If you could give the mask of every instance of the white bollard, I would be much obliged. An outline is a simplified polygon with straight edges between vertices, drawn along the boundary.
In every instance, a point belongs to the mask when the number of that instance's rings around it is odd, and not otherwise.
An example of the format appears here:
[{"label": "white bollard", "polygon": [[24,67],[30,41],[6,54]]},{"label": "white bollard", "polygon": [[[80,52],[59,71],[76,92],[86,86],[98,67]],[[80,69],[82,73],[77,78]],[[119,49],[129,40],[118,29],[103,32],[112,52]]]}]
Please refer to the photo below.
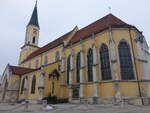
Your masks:
[{"label": "white bollard", "polygon": [[24,107],[24,111],[27,112],[28,112],[29,106],[29,101],[25,101]]},{"label": "white bollard", "polygon": [[43,108],[46,108],[47,104],[47,100],[43,100],[42,102],[43,104]]}]

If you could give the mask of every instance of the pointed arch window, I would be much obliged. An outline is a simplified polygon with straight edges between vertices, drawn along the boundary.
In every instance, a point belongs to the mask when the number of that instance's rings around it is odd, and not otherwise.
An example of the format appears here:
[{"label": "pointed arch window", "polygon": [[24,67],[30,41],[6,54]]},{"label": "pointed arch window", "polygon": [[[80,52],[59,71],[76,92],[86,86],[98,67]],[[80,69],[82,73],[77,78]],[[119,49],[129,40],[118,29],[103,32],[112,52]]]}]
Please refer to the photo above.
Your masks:
[{"label": "pointed arch window", "polygon": [[107,45],[103,44],[102,45],[100,49],[100,56],[101,66],[102,80],[111,80],[112,79],[110,65],[109,55],[109,51]]},{"label": "pointed arch window", "polygon": [[55,60],[55,61],[59,61],[60,59],[60,54],[58,50],[56,53]]},{"label": "pointed arch window", "polygon": [[25,78],[23,78],[22,81],[21,90],[21,94],[23,94],[24,86],[25,82]]},{"label": "pointed arch window", "polygon": [[80,57],[80,51],[77,55],[76,62],[76,80],[78,84],[80,81],[80,69],[81,65],[80,60],[81,62]]},{"label": "pointed arch window", "polygon": [[71,69],[71,63],[70,65],[71,56],[69,54],[67,61],[67,84],[69,84],[69,73]]},{"label": "pointed arch window", "polygon": [[36,79],[35,74],[32,79],[31,92],[31,94],[34,94],[35,93],[36,83]]},{"label": "pointed arch window", "polygon": [[34,45],[35,43],[35,37],[33,37],[32,42]]},{"label": "pointed arch window", "polygon": [[88,82],[94,81],[93,80],[93,52],[91,48],[90,48],[87,55],[87,59],[88,69]]},{"label": "pointed arch window", "polygon": [[128,44],[126,43],[128,42],[123,41],[121,42],[120,43],[118,48],[119,50],[119,54],[120,62],[121,76],[123,80],[130,80],[135,79],[134,74],[133,65],[131,55],[130,48]]}]

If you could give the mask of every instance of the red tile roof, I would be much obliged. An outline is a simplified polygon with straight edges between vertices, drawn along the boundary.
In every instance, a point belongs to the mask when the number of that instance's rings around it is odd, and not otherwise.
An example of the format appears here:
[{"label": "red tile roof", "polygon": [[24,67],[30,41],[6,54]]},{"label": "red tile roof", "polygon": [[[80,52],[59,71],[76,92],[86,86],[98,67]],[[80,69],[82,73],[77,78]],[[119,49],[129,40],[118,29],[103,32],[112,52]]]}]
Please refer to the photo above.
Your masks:
[{"label": "red tile roof", "polygon": [[127,24],[118,18],[111,14],[109,14],[104,17],[85,27],[78,31],[74,36],[70,42],[70,43],[74,44],[73,43],[80,41],[80,40],[85,38],[88,37],[94,33],[97,33],[106,29],[111,26],[112,27],[129,27],[132,25]]},{"label": "red tile roof", "polygon": [[[72,44],[77,42],[81,40],[82,39],[86,38],[94,33],[97,33],[101,31],[106,29],[111,26],[114,27],[130,27],[132,26],[124,22],[118,18],[111,14],[109,14],[104,17],[89,25],[85,27],[78,31],[77,32],[70,41],[69,43],[71,44],[72,42]],[[41,48],[40,48],[36,51],[30,54],[22,63],[23,63],[35,57],[36,56],[37,56],[51,49],[60,45],[61,44],[63,44],[63,40],[67,38],[67,37],[71,32],[68,33],[62,36],[54,41],[49,43],[49,44],[46,45]]]},{"label": "red tile roof", "polygon": [[40,48],[34,52],[29,55],[22,63],[23,63],[33,58],[34,57],[35,57],[49,50],[62,44],[63,44],[63,40],[65,40],[69,35],[72,31],[69,32],[57,39],[44,46],[41,48]]},{"label": "red tile roof", "polygon": [[34,71],[35,69],[26,68],[22,67],[14,66],[9,66],[11,71],[12,71],[12,74],[21,75]]}]

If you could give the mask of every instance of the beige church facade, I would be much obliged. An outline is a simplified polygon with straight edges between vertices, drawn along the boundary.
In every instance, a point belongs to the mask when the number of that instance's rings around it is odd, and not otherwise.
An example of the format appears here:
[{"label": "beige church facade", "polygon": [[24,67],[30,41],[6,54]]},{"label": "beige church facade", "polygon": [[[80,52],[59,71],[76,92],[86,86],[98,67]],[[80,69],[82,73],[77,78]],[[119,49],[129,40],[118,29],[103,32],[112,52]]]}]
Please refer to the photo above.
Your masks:
[{"label": "beige church facade", "polygon": [[42,47],[38,47],[39,35],[40,28],[38,23],[37,4],[33,11],[33,13],[28,25],[27,24],[26,31],[25,42],[21,49],[19,61],[18,66],[7,65],[2,76],[1,81],[0,100],[4,102],[17,101],[23,99],[31,101],[36,101],[40,100],[45,97],[55,96],[59,99],[68,99],[68,101],[72,103],[76,102],[81,103],[87,102],[100,104],[101,103],[115,103],[123,101],[121,100],[126,100],[131,103],[136,104],[149,104],[150,92],[150,59],[149,48],[145,39],[142,33],[134,26],[128,24],[124,22],[112,14],[109,14],[87,26],[81,29],[80,30],[77,26],[67,33],[53,41]]}]

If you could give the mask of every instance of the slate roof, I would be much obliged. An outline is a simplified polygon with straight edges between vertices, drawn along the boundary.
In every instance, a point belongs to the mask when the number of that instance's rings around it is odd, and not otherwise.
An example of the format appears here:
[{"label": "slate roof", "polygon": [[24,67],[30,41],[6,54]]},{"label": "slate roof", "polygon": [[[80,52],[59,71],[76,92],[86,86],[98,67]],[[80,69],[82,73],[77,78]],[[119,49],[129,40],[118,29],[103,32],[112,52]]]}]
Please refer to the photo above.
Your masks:
[{"label": "slate roof", "polygon": [[9,67],[12,72],[12,74],[21,75],[34,71],[35,69],[26,68],[22,67],[14,66],[9,66]]},{"label": "slate roof", "polygon": [[[109,28],[110,26],[113,27],[123,28],[126,27],[134,27],[124,22],[112,14],[109,14],[91,24],[77,31],[75,35],[72,38],[69,43],[69,44],[73,44],[81,40],[82,39],[84,39],[88,37],[94,33],[98,33],[104,30]],[[45,46],[44,46],[36,51],[30,54],[22,63],[23,63],[43,53],[51,49],[60,45],[61,44],[63,44],[63,40],[72,32],[70,32],[64,35],[52,42],[51,42]]]},{"label": "slate roof", "polygon": [[37,4],[36,4],[33,11],[31,18],[28,24],[29,25],[34,25],[38,27],[39,27],[38,18],[37,8]]}]

